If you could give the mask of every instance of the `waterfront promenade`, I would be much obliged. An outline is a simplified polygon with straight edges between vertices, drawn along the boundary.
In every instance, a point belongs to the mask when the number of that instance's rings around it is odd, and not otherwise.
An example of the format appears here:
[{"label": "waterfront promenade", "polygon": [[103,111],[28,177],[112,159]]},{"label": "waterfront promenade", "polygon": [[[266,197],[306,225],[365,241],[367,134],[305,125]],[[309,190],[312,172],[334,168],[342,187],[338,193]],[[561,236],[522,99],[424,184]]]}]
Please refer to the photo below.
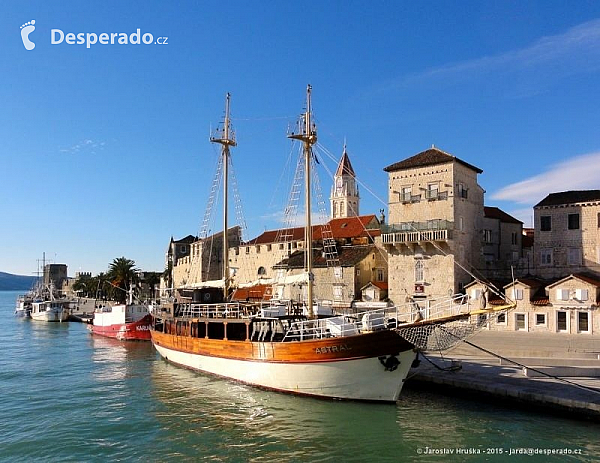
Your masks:
[{"label": "waterfront promenade", "polygon": [[[490,332],[484,331],[469,339],[470,343],[502,356],[504,360],[464,343],[444,353],[431,353],[422,358],[420,366],[412,370],[407,383],[408,388],[430,388],[443,393],[482,397],[498,404],[504,402],[511,405],[527,409],[534,408],[549,412],[567,414],[574,418],[587,418],[600,421],[600,343],[597,337],[511,332]],[[516,361],[521,365],[514,364],[505,359]]]}]

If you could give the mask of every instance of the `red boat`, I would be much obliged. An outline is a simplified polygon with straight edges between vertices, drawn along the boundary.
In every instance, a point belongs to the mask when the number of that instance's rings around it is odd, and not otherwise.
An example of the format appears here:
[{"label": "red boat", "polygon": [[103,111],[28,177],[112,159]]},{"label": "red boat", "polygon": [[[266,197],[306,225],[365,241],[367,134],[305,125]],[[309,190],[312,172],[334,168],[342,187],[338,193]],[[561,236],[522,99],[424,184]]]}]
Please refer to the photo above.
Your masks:
[{"label": "red boat", "polygon": [[152,319],[147,306],[138,304],[120,304],[110,307],[104,307],[97,309],[94,314],[93,323],[89,326],[92,333],[122,340],[151,340],[150,330]]}]

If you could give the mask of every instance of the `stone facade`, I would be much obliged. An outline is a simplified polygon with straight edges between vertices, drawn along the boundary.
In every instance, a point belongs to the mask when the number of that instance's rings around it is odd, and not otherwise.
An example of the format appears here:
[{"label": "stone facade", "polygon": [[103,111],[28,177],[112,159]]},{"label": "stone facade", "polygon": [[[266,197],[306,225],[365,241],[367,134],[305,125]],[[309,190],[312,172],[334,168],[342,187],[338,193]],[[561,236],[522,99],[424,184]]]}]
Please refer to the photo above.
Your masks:
[{"label": "stone facade", "polygon": [[[208,281],[221,280],[223,277],[223,237],[222,233],[217,233],[206,238],[195,240],[188,245],[188,254],[182,256],[175,260],[173,267],[173,287],[178,288],[185,286],[190,287]],[[241,240],[240,227],[236,226],[228,229],[228,241],[230,249],[229,253],[231,256],[231,250],[239,246]]]},{"label": "stone facade", "polygon": [[334,177],[334,183],[331,190],[330,202],[331,206],[331,219],[350,217],[359,215],[360,200],[359,193],[354,171],[347,153],[345,145],[343,153]]},{"label": "stone facade", "polygon": [[534,265],[538,276],[545,278],[560,278],[571,273],[584,272],[591,272],[600,276],[600,190],[590,190],[588,191],[570,191],[550,194],[534,207]]},{"label": "stone facade", "polygon": [[472,278],[467,271],[482,267],[481,236],[483,213],[483,189],[477,184],[477,176],[481,170],[435,147],[387,167],[389,192],[388,201],[389,224],[382,229],[382,241],[389,255],[388,266],[389,298],[398,305],[410,298],[421,299],[438,298],[459,292]]},{"label": "stone facade", "polygon": [[66,282],[68,278],[67,271],[67,264],[45,264],[43,271],[43,283],[46,288],[52,285],[54,289],[58,291],[62,288],[64,282]]},{"label": "stone facade", "polygon": [[[340,246],[338,257],[339,261],[336,267],[329,267],[325,258],[322,253],[314,252],[313,262],[314,284],[314,297],[318,300],[330,301],[335,305],[343,307],[349,307],[353,301],[361,299],[361,289],[371,282],[387,282],[387,269],[385,253],[379,246],[371,245]],[[304,278],[303,252],[296,252],[276,266],[274,270],[280,272],[274,286],[274,297],[281,299],[293,299],[299,301],[306,301],[306,282]],[[277,284],[277,281],[283,282],[285,277],[291,284]]]},{"label": "stone facade", "polygon": [[486,207],[484,209],[482,237],[482,251],[485,265],[479,272],[489,278],[511,278],[511,266],[515,267],[518,274],[529,271],[527,257],[522,253],[523,231],[523,223],[496,207]]},{"label": "stone facade", "polygon": [[[535,278],[521,278],[507,284],[502,288],[507,297],[516,302],[516,308],[508,313],[501,313],[496,321],[487,325],[488,329],[496,331],[514,331],[596,335],[600,334],[600,312],[598,308],[598,301],[600,297],[600,280],[583,274],[574,274],[559,280],[549,282]],[[466,287],[471,303],[481,302],[486,283],[479,281],[475,281]],[[490,292],[488,304],[493,305],[503,303],[497,296]]]}]

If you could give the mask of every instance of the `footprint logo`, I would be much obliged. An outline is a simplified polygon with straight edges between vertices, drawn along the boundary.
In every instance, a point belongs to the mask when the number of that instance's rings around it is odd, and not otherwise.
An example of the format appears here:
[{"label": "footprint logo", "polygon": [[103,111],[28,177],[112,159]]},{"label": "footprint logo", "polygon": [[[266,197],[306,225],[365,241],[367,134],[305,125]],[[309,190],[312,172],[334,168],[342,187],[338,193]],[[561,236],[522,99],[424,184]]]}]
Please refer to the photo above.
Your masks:
[{"label": "footprint logo", "polygon": [[24,45],[27,50],[31,50],[35,48],[35,44],[29,38],[30,33],[35,30],[35,20],[31,20],[21,26],[21,34],[22,40]]}]

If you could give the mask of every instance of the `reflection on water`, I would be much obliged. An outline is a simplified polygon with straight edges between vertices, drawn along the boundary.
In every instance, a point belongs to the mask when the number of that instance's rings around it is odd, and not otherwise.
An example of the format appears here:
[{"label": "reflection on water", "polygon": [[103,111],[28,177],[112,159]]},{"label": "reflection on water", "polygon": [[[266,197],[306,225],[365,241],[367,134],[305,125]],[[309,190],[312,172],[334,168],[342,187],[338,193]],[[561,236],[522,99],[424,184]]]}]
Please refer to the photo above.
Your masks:
[{"label": "reflection on water", "polygon": [[152,376],[156,399],[163,405],[155,416],[163,428],[172,431],[166,438],[173,439],[179,455],[191,459],[200,455],[209,456],[226,454],[233,457],[250,458],[255,461],[268,460],[275,458],[312,461],[331,458],[332,454],[338,453],[350,458],[372,451],[381,454],[381,448],[369,448],[382,439],[372,440],[373,428],[377,434],[398,435],[395,406],[331,401],[299,397],[261,390],[182,369],[160,360],[153,365]]},{"label": "reflection on water", "polygon": [[[158,405],[155,417],[162,431],[161,437],[171,451],[160,458],[175,458],[187,461],[205,457],[219,459],[226,456],[235,460],[265,461],[275,459],[302,461],[333,461],[341,458],[347,461],[362,461],[373,458],[379,461],[439,461],[439,456],[416,455],[418,448],[481,449],[504,447],[567,448],[582,450],[587,457],[572,457],[574,461],[588,461],[590,455],[597,455],[600,449],[594,436],[600,428],[594,424],[523,412],[510,408],[499,407],[491,403],[470,401],[406,389],[397,405],[383,405],[330,401],[298,397],[261,390],[179,368],[161,360],[152,364],[153,395]],[[544,456],[544,458],[530,457],[534,461],[565,461],[563,456]],[[477,460],[477,456],[463,455],[455,461]]]},{"label": "reflection on water", "polygon": [[[0,318],[3,328],[0,333],[0,392],[0,461],[150,461],[154,462],[211,460],[224,461],[418,461],[482,461],[481,457],[442,458],[416,454],[417,448],[491,448],[505,446],[583,449],[585,455],[566,461],[592,461],[600,452],[597,424],[560,419],[546,415],[529,413],[495,405],[493,401],[468,401],[405,388],[397,405],[379,405],[311,399],[264,391],[179,368],[160,359],[149,342],[127,342],[91,335],[81,323],[37,323],[13,317],[15,294],[7,296],[0,293]],[[530,457],[527,461],[565,461],[562,457]]]}]

